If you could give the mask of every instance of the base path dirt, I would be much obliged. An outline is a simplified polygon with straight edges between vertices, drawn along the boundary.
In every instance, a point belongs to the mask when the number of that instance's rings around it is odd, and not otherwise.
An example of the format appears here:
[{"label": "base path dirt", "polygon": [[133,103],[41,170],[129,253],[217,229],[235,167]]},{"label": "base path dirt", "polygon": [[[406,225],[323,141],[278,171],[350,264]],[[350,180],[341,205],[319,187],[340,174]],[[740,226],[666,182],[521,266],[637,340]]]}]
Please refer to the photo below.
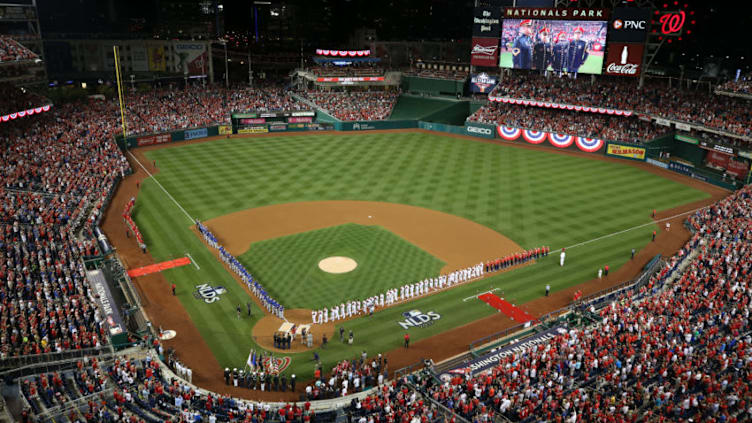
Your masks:
[{"label": "base path dirt", "polygon": [[[290,349],[279,349],[274,346],[273,335],[285,321],[276,316],[271,314],[267,314],[255,324],[252,330],[252,335],[254,342],[269,351],[284,353],[310,352],[312,350],[304,345],[301,341],[300,337],[296,337]],[[310,325],[310,330],[313,335],[313,348],[320,347],[325,334],[328,340],[332,340],[335,334],[335,323],[331,321],[327,323],[321,324]],[[299,326],[303,324],[311,324],[311,309],[292,309],[290,310],[285,310],[285,317],[289,323],[293,323]]]},{"label": "base path dirt", "polygon": [[[193,322],[178,300],[170,294],[166,279],[160,273],[133,279],[140,296],[145,310],[153,324],[176,330],[178,336],[163,343],[176,349],[181,360],[193,370],[193,383],[205,389],[237,397],[266,401],[293,401],[304,388],[304,383],[298,383],[298,393],[259,392],[230,387],[224,384],[222,369]],[[690,236],[682,224],[686,218],[684,214],[671,220],[671,231],[659,233],[657,239],[639,252],[634,259],[602,280],[595,279],[522,305],[523,309],[537,317],[571,303],[573,293],[578,289],[587,295],[634,278],[655,254],[672,255],[681,248]],[[467,351],[470,342],[518,324],[500,313],[411,344],[409,349],[396,349],[385,353],[389,361],[390,371],[412,364],[423,358],[432,357],[436,362]],[[121,182],[103,220],[102,228],[129,269],[155,263],[150,255],[142,253],[133,238],[127,238],[121,215],[127,200],[137,195],[139,183],[149,175],[128,155],[129,160],[135,173]],[[509,142],[501,140],[486,140],[460,135],[440,134],[445,136],[506,145],[511,147],[540,150],[555,154],[575,155],[595,160],[612,161],[641,168],[650,172],[708,192],[712,198],[659,213],[656,219],[662,219],[710,204],[727,195],[728,191],[648,164],[596,155],[536,146],[521,142]],[[145,151],[176,146],[174,143],[140,148],[132,152],[153,175],[159,170],[143,156]],[[182,142],[178,145],[208,142],[224,137],[215,137],[206,139]],[[373,132],[435,132],[420,130],[372,131]],[[485,244],[483,254],[474,257],[485,257],[491,249]],[[326,132],[333,135],[350,136],[354,133]],[[266,325],[279,327],[277,322],[261,320]],[[307,133],[285,134],[285,136],[313,136]],[[310,311],[300,310],[302,315],[310,320]],[[280,136],[277,134],[264,134],[251,137]],[[247,249],[248,244],[237,248]],[[451,256],[448,251],[444,257]]]},{"label": "base path dirt", "polygon": [[522,251],[521,247],[505,236],[487,227],[461,217],[425,208],[393,203],[358,201],[318,201],[280,204],[243,210],[208,220],[204,223],[231,254],[237,257],[245,253],[252,243],[298,233],[349,223],[381,226],[431,254],[447,264],[440,270],[445,273],[477,264],[481,260]]}]

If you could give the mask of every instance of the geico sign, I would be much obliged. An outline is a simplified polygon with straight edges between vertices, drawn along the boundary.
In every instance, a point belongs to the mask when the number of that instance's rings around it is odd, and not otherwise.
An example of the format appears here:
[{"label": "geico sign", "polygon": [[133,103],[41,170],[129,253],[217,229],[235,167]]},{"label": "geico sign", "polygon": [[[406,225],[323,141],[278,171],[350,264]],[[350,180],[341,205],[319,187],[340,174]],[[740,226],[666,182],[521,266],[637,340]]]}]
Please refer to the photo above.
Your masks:
[{"label": "geico sign", "polygon": [[487,128],[469,126],[465,129],[470,133],[475,133],[485,135],[490,135],[492,134],[492,130],[488,128]]},{"label": "geico sign", "polygon": [[646,30],[646,20],[626,20],[616,19],[612,25],[615,30],[625,29],[626,30]]},{"label": "geico sign", "polygon": [[637,74],[637,72],[639,65],[635,64],[618,65],[614,63],[610,63],[607,67],[607,72],[610,73],[633,75]]}]

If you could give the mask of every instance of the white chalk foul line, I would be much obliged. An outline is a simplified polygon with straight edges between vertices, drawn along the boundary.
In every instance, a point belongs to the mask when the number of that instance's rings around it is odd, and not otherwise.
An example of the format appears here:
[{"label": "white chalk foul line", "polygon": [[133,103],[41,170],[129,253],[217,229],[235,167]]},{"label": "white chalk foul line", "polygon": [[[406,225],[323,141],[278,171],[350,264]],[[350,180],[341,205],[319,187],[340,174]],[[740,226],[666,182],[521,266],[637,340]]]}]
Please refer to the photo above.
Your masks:
[{"label": "white chalk foul line", "polygon": [[187,212],[174,198],[158,181],[144,166],[129,150],[128,153],[138,164],[154,181],[160,188],[171,200],[185,215],[192,222],[190,223],[195,223],[195,219],[190,216]]},{"label": "white chalk foul line", "polygon": [[[699,210],[703,209],[706,207],[701,207],[686,212],[680,213],[676,215],[639,225],[616,232],[585,241],[569,246],[563,248],[568,249],[575,248],[581,246],[604,239],[619,235],[630,231],[651,225],[674,219],[675,218],[694,213]],[[562,250],[560,249],[551,252],[559,252]]]},{"label": "white chalk foul line", "polygon": [[463,302],[467,302],[468,300],[473,299],[479,297],[479,296],[487,293],[491,293],[500,289],[501,288],[494,288],[494,289],[480,293],[476,295],[464,298],[463,301]]},{"label": "white chalk foul line", "polygon": [[187,252],[186,251],[186,256],[190,258],[191,261],[197,269],[198,270],[200,270],[200,267],[192,256]]}]

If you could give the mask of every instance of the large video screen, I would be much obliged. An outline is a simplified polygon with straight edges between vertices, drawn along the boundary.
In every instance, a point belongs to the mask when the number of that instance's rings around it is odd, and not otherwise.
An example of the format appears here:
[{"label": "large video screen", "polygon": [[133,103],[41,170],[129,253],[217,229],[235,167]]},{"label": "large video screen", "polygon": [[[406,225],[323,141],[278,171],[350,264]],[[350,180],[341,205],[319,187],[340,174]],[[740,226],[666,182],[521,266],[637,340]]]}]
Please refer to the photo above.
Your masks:
[{"label": "large video screen", "polygon": [[546,70],[561,73],[575,74],[579,73],[594,74],[601,74],[602,70],[608,25],[607,21],[548,20],[534,19],[504,19],[503,24],[500,54],[500,66],[504,68]]}]

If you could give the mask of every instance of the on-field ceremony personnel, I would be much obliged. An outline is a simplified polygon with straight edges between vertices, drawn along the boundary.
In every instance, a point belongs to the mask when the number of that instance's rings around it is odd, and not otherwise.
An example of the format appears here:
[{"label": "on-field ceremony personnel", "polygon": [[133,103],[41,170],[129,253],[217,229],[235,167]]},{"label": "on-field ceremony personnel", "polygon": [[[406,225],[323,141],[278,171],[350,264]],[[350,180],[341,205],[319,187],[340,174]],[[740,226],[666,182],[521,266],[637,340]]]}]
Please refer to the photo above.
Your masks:
[{"label": "on-field ceremony personnel", "polygon": [[171,291],[173,296],[177,295],[176,294],[176,285],[173,283],[171,286]]},{"label": "on-field ceremony personnel", "polygon": [[349,334],[348,344],[353,344],[354,338],[353,332],[352,329],[350,329]]},{"label": "on-field ceremony personnel", "polygon": [[635,250],[633,247],[631,250],[631,259],[634,259],[635,254]]},{"label": "on-field ceremony personnel", "polygon": [[600,268],[598,270],[598,279],[601,279],[602,278],[603,270],[604,269]]},{"label": "on-field ceremony personnel", "polygon": [[246,305],[247,309],[248,316],[251,317],[252,315],[252,308],[250,300]]},{"label": "on-field ceremony personnel", "polygon": [[342,327],[341,326],[339,330],[340,336],[340,341],[343,342],[344,342],[344,335],[345,329]]},{"label": "on-field ceremony personnel", "polygon": [[326,334],[323,334],[322,339],[322,348],[325,348],[327,343],[327,339]]},{"label": "on-field ceremony personnel", "polygon": [[585,41],[581,40],[584,30],[581,26],[574,29],[573,35],[574,39],[569,42],[567,70],[571,74],[576,78],[579,69],[585,62],[589,54],[588,50],[588,46]]},{"label": "on-field ceremony personnel", "polygon": [[225,368],[224,371],[224,377],[226,385],[230,385],[230,372],[229,368]]},{"label": "on-field ceremony personnel", "polygon": [[513,68],[518,69],[531,69],[532,53],[532,41],[531,36],[533,32],[532,25],[532,20],[526,19],[521,21],[519,28],[520,35],[514,40],[511,51],[513,56]]},{"label": "on-field ceremony personnel", "polygon": [[546,297],[549,296],[550,290],[550,284],[547,284],[545,288],[545,295]]},{"label": "on-field ceremony personnel", "polygon": [[562,31],[555,36],[553,42],[552,55],[552,67],[557,76],[561,76],[566,65],[569,42],[568,44],[566,33]]},{"label": "on-field ceremony personnel", "polygon": [[656,231],[654,230],[652,234],[652,241],[655,241],[656,235]]},{"label": "on-field ceremony personnel", "polygon": [[239,304],[236,308],[237,314],[237,318],[240,319],[241,317],[242,309],[241,311],[241,307]]},{"label": "on-field ceremony personnel", "polygon": [[294,374],[292,374],[290,378],[290,381],[291,391],[295,392],[296,379],[296,375]]},{"label": "on-field ceremony personnel", "polygon": [[533,69],[538,69],[541,73],[545,72],[552,61],[553,48],[550,42],[549,35],[549,29],[544,27],[538,32],[538,41],[534,44],[532,58]]},{"label": "on-field ceremony personnel", "polygon": [[560,266],[564,267],[565,257],[566,257],[565,248],[562,248],[560,255]]},{"label": "on-field ceremony personnel", "polygon": [[410,338],[408,333],[405,333],[404,338],[404,348],[409,348],[409,342]]},{"label": "on-field ceremony personnel", "polygon": [[607,265],[606,266],[605,264],[604,273],[607,278],[609,271],[609,266]]}]

